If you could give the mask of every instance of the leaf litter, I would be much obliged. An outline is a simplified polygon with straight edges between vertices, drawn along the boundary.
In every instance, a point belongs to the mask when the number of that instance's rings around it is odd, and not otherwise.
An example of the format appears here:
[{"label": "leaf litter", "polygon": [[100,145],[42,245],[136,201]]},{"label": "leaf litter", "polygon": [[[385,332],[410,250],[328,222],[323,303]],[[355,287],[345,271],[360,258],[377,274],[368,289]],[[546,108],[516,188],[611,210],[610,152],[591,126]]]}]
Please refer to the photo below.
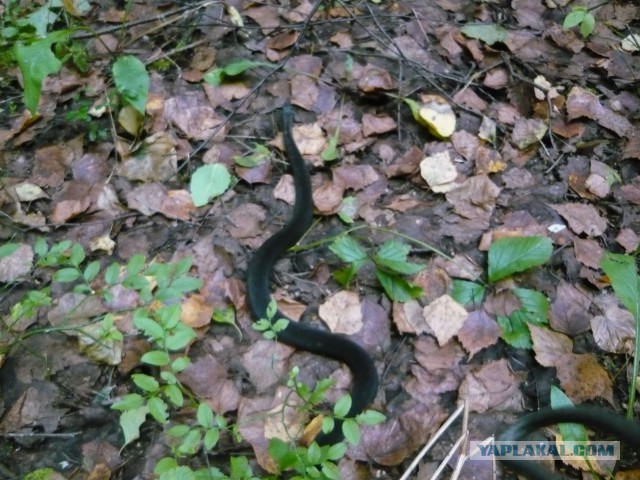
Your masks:
[{"label": "leaf litter", "polygon": [[[19,478],[35,465],[59,466],[68,448],[54,436],[41,438],[33,435],[82,431],[70,441],[83,478],[125,478],[149,474],[158,455],[118,450],[123,442],[103,392],[112,399],[133,391],[126,375],[137,368],[146,348],[125,314],[114,321],[126,338],[100,361],[80,353],[83,327],[110,309],[133,309],[139,299],[114,287],[111,302],[103,304],[95,296],[78,296],[53,283],[54,305],[42,309],[32,322],[11,322],[10,309],[34,284],[48,280],[45,268],[35,267],[32,246],[36,234],[52,243],[69,237],[106,264],[138,253],[167,262],[190,255],[196,259],[193,273],[205,281],[198,295],[183,298],[189,322],[199,330],[199,340],[188,350],[192,363],[179,378],[217,413],[236,413],[244,440],[253,447],[258,465],[273,471],[267,456],[266,434],[283,437],[301,431],[307,419],[282,405],[298,402],[280,385],[292,365],[300,365],[306,382],[333,374],[340,389],[349,387],[345,367],[263,340],[251,329],[242,281],[248,257],[289,216],[294,199],[281,152],[269,148],[269,158],[255,166],[240,166],[232,158],[250,153],[252,144],[275,146],[277,110],[287,97],[297,106],[294,138],[312,169],[314,207],[321,222],[309,233],[309,243],[333,236],[344,229],[334,215],[352,195],[354,223],[395,230],[453,255],[448,261],[414,249],[413,259],[427,268],[413,278],[425,295],[409,302],[391,302],[381,294],[373,270],[362,270],[357,285],[342,290],[327,274],[343,267],[324,245],[280,261],[275,298],[298,314],[308,305],[329,328],[352,333],[386,374],[373,407],[387,414],[388,421],[362,430],[362,442],[339,465],[344,479],[354,470],[369,478],[382,465],[388,478],[395,478],[458,401],[467,400],[471,408],[471,437],[481,440],[514,419],[513,414],[548,403],[548,398],[521,387],[532,382],[535,391],[546,392],[555,380],[574,403],[599,399],[613,405],[626,401],[626,355],[633,355],[634,319],[620,307],[599,267],[605,250],[638,251],[640,195],[638,114],[640,102],[634,87],[638,56],[620,49],[618,32],[639,18],[638,6],[603,4],[596,10],[596,33],[584,39],[578,29],[562,30],[564,11],[540,2],[515,1],[500,26],[491,23],[497,5],[486,3],[468,11],[468,1],[396,3],[393,17],[386,15],[390,5],[337,3],[309,18],[315,6],[309,1],[289,6],[248,4],[238,11],[245,24],[259,29],[236,27],[218,4],[203,7],[213,25],[201,17],[184,17],[195,36],[201,40],[187,46],[187,56],[170,35],[181,31],[180,20],[161,29],[162,5],[135,4],[126,13],[115,4],[81,17],[101,34],[88,52],[95,56],[134,48],[151,72],[145,118],[109,119],[117,113],[103,108],[110,79],[99,60],[83,75],[69,65],[46,79],[35,117],[23,112],[21,104],[0,128],[3,146],[2,236],[19,247],[0,260],[0,280],[16,287],[3,291],[3,347],[29,329],[80,328],[66,334],[48,332],[27,337],[2,358],[1,432],[22,435],[11,440],[19,449],[11,457],[0,455],[2,471]],[[539,285],[549,299],[548,327],[529,322],[532,350],[512,349],[502,341],[496,317],[519,311],[523,299],[512,293],[510,280],[495,285],[484,301],[464,307],[450,296],[453,280],[486,278],[486,252],[498,238],[543,235],[554,243],[554,261],[518,278],[518,285]],[[438,137],[416,122],[398,95],[437,95],[438,101],[454,109],[454,133]],[[223,167],[241,180],[232,190],[218,192],[195,204],[189,191],[189,179],[199,162]],[[215,308],[235,307],[242,338],[231,327],[210,323]],[[62,121],[65,109],[77,109],[82,95],[92,106],[90,123]],[[207,82],[209,71],[248,59],[241,72],[227,68],[219,85]],[[141,447],[151,453],[167,440],[144,432]],[[388,238],[380,232],[354,234],[369,245],[382,245]],[[322,154],[336,137],[337,161],[324,163]],[[109,379],[104,363],[116,363],[122,376]],[[7,96],[20,94],[16,70]],[[116,25],[128,35],[115,37],[104,25]],[[103,132],[91,141],[89,124]],[[171,59],[171,66],[160,68],[160,58]],[[355,463],[373,460],[377,467]]]}]

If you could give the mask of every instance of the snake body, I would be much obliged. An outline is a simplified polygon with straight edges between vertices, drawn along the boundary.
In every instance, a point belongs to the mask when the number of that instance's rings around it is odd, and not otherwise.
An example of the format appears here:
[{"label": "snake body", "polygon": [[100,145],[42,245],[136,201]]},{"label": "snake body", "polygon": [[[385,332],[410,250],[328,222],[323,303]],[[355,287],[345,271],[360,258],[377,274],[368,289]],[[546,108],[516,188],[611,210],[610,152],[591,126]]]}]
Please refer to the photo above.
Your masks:
[{"label": "snake body", "polygon": [[[291,105],[287,104],[282,109],[284,147],[293,173],[296,199],[292,216],[284,227],[270,237],[254,254],[249,264],[247,274],[247,294],[249,307],[255,319],[266,318],[266,311],[271,299],[269,284],[274,265],[286,250],[297,243],[312,223],[313,204],[310,177],[304,160],[297,147],[292,135],[293,112]],[[352,405],[346,417],[353,417],[363,411],[373,400],[378,389],[378,375],[372,359],[362,347],[345,337],[314,328],[289,319],[288,326],[278,334],[278,341],[299,349],[334,359],[346,364],[352,372],[353,378],[351,391]],[[524,416],[498,436],[498,440],[512,442],[522,440],[539,428],[565,422],[579,423],[614,436],[640,451],[640,422],[630,420],[607,409],[586,406],[545,409]],[[513,470],[533,480],[558,480],[564,478],[549,471],[532,461],[510,461],[505,463]],[[342,440],[343,436],[340,422],[337,421],[332,432],[318,435],[316,440],[320,445],[333,444]],[[278,311],[273,319],[288,318]]]},{"label": "snake body", "polygon": [[[269,284],[274,265],[286,250],[297,243],[311,225],[313,210],[311,183],[308,168],[292,136],[293,111],[291,105],[287,104],[282,109],[284,147],[293,173],[296,199],[292,215],[284,227],[267,239],[254,254],[249,263],[246,279],[248,304],[253,316],[256,320],[266,318],[266,311],[271,299]],[[378,389],[378,376],[374,363],[366,351],[356,343],[346,337],[318,329],[289,319],[278,310],[273,320],[284,318],[289,320],[288,326],[282,331],[278,333],[277,340],[292,347],[334,359],[347,365],[351,371],[353,378],[351,391],[352,405],[346,417],[354,417],[361,412],[373,401]],[[315,438],[320,445],[335,444],[343,439],[341,422],[336,421],[333,431],[326,434],[322,433]]]}]

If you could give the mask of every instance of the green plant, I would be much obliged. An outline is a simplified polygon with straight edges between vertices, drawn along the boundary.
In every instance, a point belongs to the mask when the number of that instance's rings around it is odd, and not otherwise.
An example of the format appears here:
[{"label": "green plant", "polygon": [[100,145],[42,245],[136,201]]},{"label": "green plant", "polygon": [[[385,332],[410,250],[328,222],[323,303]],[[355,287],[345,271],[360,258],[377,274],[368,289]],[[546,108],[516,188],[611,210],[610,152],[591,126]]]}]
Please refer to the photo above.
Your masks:
[{"label": "green plant", "polygon": [[374,264],[376,275],[385,292],[392,300],[402,302],[421,296],[422,291],[419,287],[410,283],[401,276],[406,275],[412,275],[417,273],[424,267],[407,261],[407,256],[410,250],[410,246],[394,240],[387,241],[376,251],[371,255],[355,240],[350,236],[345,234],[338,237],[330,244],[329,249],[343,261],[350,265],[346,268],[336,271],[333,275],[341,285],[347,286],[361,268],[370,261]]},{"label": "green plant", "polygon": [[[528,237],[504,238],[494,241],[488,251],[488,277],[490,283],[494,283],[521,272],[545,263],[551,258],[552,246],[551,240],[545,237]],[[546,296],[532,289],[518,288],[510,288],[511,292],[520,303],[520,308],[505,316],[498,316],[497,321],[501,329],[501,338],[515,348],[531,348],[531,338],[526,323],[533,323],[539,325],[548,325],[549,302]],[[480,303],[486,294],[486,287],[473,282],[458,280],[454,280],[452,295],[461,304]]]},{"label": "green plant", "polygon": [[590,13],[593,8],[589,9],[583,6],[574,6],[569,14],[565,18],[563,25],[564,30],[580,25],[580,31],[583,37],[586,38],[592,33],[595,27],[595,17]]},{"label": "green plant", "polygon": [[66,120],[74,122],[81,122],[86,129],[87,138],[92,142],[99,140],[103,140],[107,139],[109,134],[108,130],[97,123],[91,114],[91,102],[85,100],[77,102],[76,108],[67,112],[65,116]]},{"label": "green plant", "polygon": [[635,349],[633,361],[633,371],[631,383],[629,390],[629,398],[627,412],[627,417],[632,419],[635,406],[638,376],[640,375],[639,363],[640,365],[640,276],[637,271],[636,264],[637,257],[626,255],[606,253],[601,260],[601,267],[609,279],[612,287],[616,295],[622,303],[631,313],[635,321]]}]

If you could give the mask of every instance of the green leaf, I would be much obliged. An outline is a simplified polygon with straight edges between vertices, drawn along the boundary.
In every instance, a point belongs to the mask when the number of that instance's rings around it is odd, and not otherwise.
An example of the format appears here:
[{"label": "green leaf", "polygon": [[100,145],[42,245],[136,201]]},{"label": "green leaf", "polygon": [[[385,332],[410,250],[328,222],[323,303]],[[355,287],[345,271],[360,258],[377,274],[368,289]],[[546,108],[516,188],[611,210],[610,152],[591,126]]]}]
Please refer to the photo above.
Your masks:
[{"label": "green leaf", "polygon": [[123,432],[125,441],[123,447],[127,445],[140,437],[140,427],[145,420],[148,412],[147,406],[141,406],[141,407],[125,411],[121,414],[119,423]]},{"label": "green leaf", "polygon": [[144,64],[137,58],[130,55],[119,57],[113,64],[112,71],[115,84],[117,89],[125,101],[135,108],[141,115],[144,115],[149,92],[150,80],[148,73]]},{"label": "green leaf", "polygon": [[329,449],[326,457],[330,460],[337,461],[343,458],[345,454],[347,449],[347,445],[343,442],[339,442],[339,443],[332,445]]},{"label": "green leaf", "polygon": [[171,372],[166,370],[164,370],[160,372],[160,377],[166,384],[171,385],[178,385],[179,383],[176,376]]},{"label": "green leaf", "polygon": [[197,336],[193,330],[183,330],[167,337],[166,342],[166,346],[168,350],[172,351],[176,351],[184,349],[191,341],[197,337]]},{"label": "green leaf", "polygon": [[105,271],[105,282],[109,285],[114,285],[118,282],[120,271],[120,265],[115,262],[110,264]]},{"label": "green leaf", "polygon": [[314,441],[307,449],[307,459],[310,464],[314,465],[320,462],[322,453],[320,446]]},{"label": "green leaf", "polygon": [[197,290],[202,287],[203,283],[201,279],[187,276],[183,276],[178,278],[173,282],[172,281],[171,287],[181,293],[186,293]]},{"label": "green leaf", "polygon": [[[562,436],[564,441],[587,441],[588,439],[587,432],[583,425],[574,423],[559,423],[558,427]],[[552,384],[550,392],[550,404],[552,408],[573,407],[574,405],[567,395],[560,389]]]},{"label": "green leaf", "polygon": [[165,330],[161,325],[154,320],[146,316],[146,312],[140,309],[134,312],[134,325],[138,330],[143,332],[147,336],[157,340],[163,338]]},{"label": "green leaf", "polygon": [[622,303],[632,314],[636,320],[640,320],[640,277],[637,272],[635,257],[631,256],[607,252],[601,259],[601,267],[609,279],[612,287],[616,295]]},{"label": "green leaf", "polygon": [[595,26],[595,18],[589,13],[587,13],[584,18],[580,25],[580,30],[583,37],[585,38],[589,36],[593,33]]},{"label": "green leaf", "polygon": [[13,254],[19,248],[21,244],[17,243],[8,243],[1,246],[0,247],[0,258],[8,257],[9,256]]},{"label": "green leaf", "polygon": [[184,403],[184,398],[182,392],[177,385],[168,385],[163,388],[163,393],[175,407],[182,407]]},{"label": "green leaf", "polygon": [[47,242],[46,241],[43,237],[39,237],[35,242],[33,247],[35,254],[41,257],[47,254],[48,248]]},{"label": "green leaf", "polygon": [[62,268],[54,273],[53,278],[56,281],[63,283],[68,283],[76,280],[81,276],[80,272],[74,268]]},{"label": "green leaf", "polygon": [[86,257],[83,247],[80,244],[76,243],[71,247],[69,261],[71,265],[77,267],[83,262]]},{"label": "green leaf", "polygon": [[360,430],[359,426],[355,420],[351,419],[345,419],[342,426],[342,430],[346,440],[353,445],[358,445],[360,440]]},{"label": "green leaf", "polygon": [[143,289],[149,285],[149,281],[143,276],[139,274],[134,275],[129,275],[123,279],[122,284],[125,288],[128,288],[134,290],[138,290],[138,291]]},{"label": "green leaf", "polygon": [[135,254],[127,261],[126,268],[126,272],[130,275],[136,275],[142,272],[145,265],[146,259],[145,255],[139,254]]},{"label": "green leaf", "polygon": [[485,293],[485,287],[477,283],[458,279],[453,279],[453,286],[451,294],[452,298],[462,305],[480,305],[484,299]]},{"label": "green leaf", "polygon": [[168,408],[167,404],[161,398],[157,397],[151,397],[147,403],[148,411],[156,421],[162,424],[167,423],[169,417]]},{"label": "green leaf", "polygon": [[337,130],[336,133],[330,137],[327,147],[321,152],[321,159],[325,162],[331,162],[337,160],[339,157],[338,148],[337,148],[339,136],[339,132]]},{"label": "green leaf", "polygon": [[551,240],[545,237],[536,236],[528,237],[502,238],[495,241],[491,244],[488,254],[488,273],[490,282],[496,282],[511,275],[545,263],[550,259],[553,249]]},{"label": "green leaf", "polygon": [[160,387],[158,381],[154,378],[148,375],[144,374],[133,374],[132,377],[133,382],[141,389],[147,392],[154,393],[158,391]]},{"label": "green leaf", "polygon": [[141,358],[141,362],[145,363],[149,365],[158,366],[164,366],[170,364],[170,359],[168,354],[164,351],[154,350],[155,351],[150,351],[144,354]]},{"label": "green leaf", "polygon": [[171,368],[172,372],[178,373],[185,369],[186,368],[191,364],[191,361],[189,357],[183,356],[175,359],[171,365]]},{"label": "green leaf", "polygon": [[175,459],[171,457],[164,457],[157,463],[154,469],[154,473],[157,475],[167,472],[178,467],[178,465]]},{"label": "green leaf", "polygon": [[85,269],[83,273],[83,277],[85,281],[90,282],[94,280],[98,274],[100,270],[100,261],[96,260],[97,261],[90,262]]},{"label": "green leaf", "polygon": [[418,273],[423,269],[423,265],[414,264],[406,261],[406,257],[410,251],[410,246],[396,241],[391,240],[384,243],[374,257],[374,263],[378,266],[383,266],[394,272],[405,275],[412,275]]},{"label": "green leaf", "polygon": [[212,317],[213,321],[217,323],[232,325],[235,325],[236,318],[234,309],[230,307],[225,308],[219,307],[214,310]]},{"label": "green leaf", "polygon": [[203,78],[208,83],[215,86],[221,85],[227,76],[233,77],[241,74],[248,70],[265,65],[264,63],[241,59],[233,62],[224,67],[215,69],[206,73]]},{"label": "green leaf", "polygon": [[333,411],[335,416],[341,418],[345,417],[348,413],[352,405],[352,401],[351,396],[347,394],[343,396],[338,400],[334,406]]},{"label": "green leaf", "polygon": [[234,156],[233,161],[238,165],[245,168],[252,168],[265,163],[269,159],[270,155],[269,151],[264,145],[258,144],[254,144],[253,148],[253,152],[249,155],[241,156]]},{"label": "green leaf", "polygon": [[366,252],[352,237],[346,235],[342,235],[332,242],[328,248],[343,261],[349,263],[360,266],[369,259]]},{"label": "green leaf", "polygon": [[386,416],[383,414],[374,410],[367,410],[360,414],[356,416],[356,420],[359,424],[364,425],[376,425],[382,423],[386,420]]},{"label": "green leaf", "polygon": [[358,268],[353,264],[345,268],[334,271],[332,275],[333,275],[336,280],[340,285],[344,287],[348,286],[351,281],[357,272]]},{"label": "green leaf", "polygon": [[321,470],[325,477],[331,480],[340,480],[341,476],[340,470],[336,464],[329,462],[322,462]]},{"label": "green leaf", "polygon": [[508,317],[504,316],[497,316],[496,320],[501,330],[501,338],[510,345],[515,348],[530,349],[532,348],[530,333],[522,316],[514,313]]},{"label": "green leaf", "polygon": [[387,295],[391,300],[399,302],[406,302],[418,297],[422,294],[422,289],[418,286],[411,284],[398,275],[382,271],[383,270],[376,269],[376,275]]},{"label": "green leaf", "polygon": [[459,30],[468,37],[478,39],[491,46],[497,42],[503,42],[506,40],[508,32],[501,26],[497,24],[484,24],[480,25],[466,25]]},{"label": "green leaf", "polygon": [[172,437],[177,438],[182,438],[188,434],[190,430],[189,426],[183,424],[179,424],[172,427],[167,430],[167,434]]},{"label": "green leaf", "polygon": [[231,177],[225,165],[219,163],[211,165],[204,165],[200,167],[193,173],[190,184],[190,189],[193,202],[196,207],[200,207],[206,205],[210,199],[220,196],[228,189],[231,183]]},{"label": "green leaf", "polygon": [[206,431],[204,438],[204,445],[205,449],[210,451],[217,445],[220,435],[220,431],[215,428],[211,428]]},{"label": "green leaf", "polygon": [[568,29],[572,28],[580,24],[584,19],[587,14],[586,8],[582,7],[573,7],[572,12],[567,15],[563,23],[563,28]]},{"label": "green leaf", "polygon": [[143,405],[144,399],[141,395],[137,394],[128,394],[118,401],[111,406],[112,409],[121,411],[126,410],[131,410],[139,408]]},{"label": "green leaf", "polygon": [[530,349],[532,346],[530,332],[526,323],[533,323],[537,325],[544,325],[548,324],[548,317],[549,303],[547,298],[542,294],[533,290],[527,289],[513,289],[513,292],[521,302],[521,307],[517,310],[511,313],[509,317],[499,316],[497,320],[501,330],[501,338],[510,345],[516,348]]},{"label": "green leaf", "polygon": [[354,222],[354,218],[358,211],[359,203],[356,197],[352,196],[347,197],[343,198],[339,211],[337,213],[339,217],[343,222],[347,224],[351,224]]},{"label": "green leaf", "polygon": [[23,77],[24,93],[24,101],[25,105],[32,115],[36,113],[41,93],[43,81],[48,75],[58,73],[62,67],[62,63],[54,54],[51,49],[52,45],[56,43],[66,41],[71,33],[65,30],[51,33],[44,39],[35,41],[29,45],[24,45],[18,42],[14,44],[13,52]]},{"label": "green leaf", "polygon": [[208,404],[204,403],[200,403],[198,407],[197,414],[197,419],[199,424],[203,427],[208,428],[213,425],[214,416],[213,412],[211,408]]}]

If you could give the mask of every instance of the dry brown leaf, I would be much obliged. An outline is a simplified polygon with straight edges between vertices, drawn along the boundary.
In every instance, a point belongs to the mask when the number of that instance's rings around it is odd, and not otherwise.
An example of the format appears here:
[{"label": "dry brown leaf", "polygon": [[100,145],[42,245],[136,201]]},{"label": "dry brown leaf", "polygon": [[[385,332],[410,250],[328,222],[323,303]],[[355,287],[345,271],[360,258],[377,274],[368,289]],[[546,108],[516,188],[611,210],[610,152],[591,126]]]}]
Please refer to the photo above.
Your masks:
[{"label": "dry brown leaf", "polygon": [[423,310],[423,316],[433,331],[441,346],[446,344],[452,337],[456,335],[468,317],[468,314],[465,308],[448,295],[444,295],[425,306]]},{"label": "dry brown leaf", "polygon": [[456,189],[447,193],[446,198],[454,207],[457,214],[465,218],[474,219],[489,220],[495,207],[495,203],[501,189],[496,185],[485,175],[478,175],[467,179]]},{"label": "dry brown leaf", "polygon": [[483,310],[477,310],[470,313],[464,324],[460,329],[457,334],[458,339],[471,358],[478,352],[483,349],[494,345],[499,341],[501,332],[500,328],[496,321],[492,318]]},{"label": "dry brown leaf", "polygon": [[484,365],[471,372],[465,377],[459,390],[459,399],[467,401],[471,411],[482,413],[490,409],[501,410],[521,410],[523,399],[519,386],[520,379],[512,373],[506,360],[499,360]]},{"label": "dry brown leaf", "polygon": [[351,335],[361,330],[363,325],[362,305],[358,296],[355,292],[345,291],[340,291],[327,298],[327,300],[319,306],[319,316],[328,326],[331,331],[335,333],[339,333],[347,335]]},{"label": "dry brown leaf", "polygon": [[522,150],[539,142],[545,135],[547,131],[547,124],[545,121],[537,119],[516,119],[512,133],[511,140],[513,144]]},{"label": "dry brown leaf", "polygon": [[568,223],[572,231],[577,234],[586,234],[590,236],[599,236],[603,234],[606,229],[606,220],[601,217],[597,209],[593,205],[578,203],[566,203],[559,205],[551,205],[551,207],[561,215]]},{"label": "dry brown leaf", "polygon": [[174,176],[177,171],[177,164],[176,143],[174,138],[169,134],[165,132],[161,132],[148,137],[144,142],[144,148],[132,155],[124,156],[122,162],[118,168],[118,174],[132,180],[138,180],[144,182],[162,182]]},{"label": "dry brown leaf", "polygon": [[451,159],[448,151],[444,151],[424,158],[420,163],[420,172],[421,176],[427,183],[432,190],[437,193],[444,193],[452,190],[459,186],[455,181],[458,175],[456,168]]},{"label": "dry brown leaf", "polygon": [[391,117],[385,116],[379,116],[368,114],[364,114],[362,118],[362,132],[365,137],[386,133],[395,130],[397,126],[396,122]]},{"label": "dry brown leaf", "polygon": [[[237,410],[241,398],[236,382],[230,378],[226,367],[212,354],[207,354],[196,359],[184,370],[178,374],[180,382],[189,388],[200,401],[205,402],[218,414],[223,414],[227,412]],[[268,352],[269,357],[262,357],[263,367],[272,366],[269,362],[265,362],[265,358],[272,358],[276,345],[271,341],[271,348]],[[281,361],[274,360],[274,367],[279,368],[281,372],[285,370]],[[266,352],[264,345],[256,351]],[[289,348],[285,347],[282,351],[291,352]],[[260,374],[254,371],[255,376]],[[242,361],[246,360],[246,354]],[[273,375],[269,372],[269,378]]]},{"label": "dry brown leaf", "polygon": [[204,297],[199,294],[193,294],[182,302],[180,319],[183,323],[193,328],[199,328],[210,324],[214,310],[213,306],[206,303]]},{"label": "dry brown leaf", "polygon": [[627,118],[610,110],[602,105],[596,95],[580,87],[574,86],[569,93],[566,105],[569,121],[581,117],[586,117],[596,121],[602,126],[613,131],[620,136],[625,136],[629,135],[633,132],[633,128]]},{"label": "dry brown leaf", "polygon": [[560,357],[556,363],[557,376],[563,390],[572,401],[574,403],[580,403],[600,397],[606,399],[611,405],[613,402],[612,382],[606,370],[599,364],[596,356],[591,354],[577,354],[569,353]]},{"label": "dry brown leaf", "polygon": [[27,244],[20,244],[18,248],[10,255],[0,258],[0,282],[5,282],[9,283],[17,280],[21,277],[28,274],[33,266],[34,253],[32,247]]},{"label": "dry brown leaf", "polygon": [[600,261],[604,251],[597,241],[588,239],[574,238],[574,252],[577,260],[586,266],[595,269],[600,269]]},{"label": "dry brown leaf", "polygon": [[397,302],[393,302],[393,320],[399,332],[404,333],[409,333],[419,335],[423,333],[433,333],[423,314],[423,308],[416,300],[411,300],[403,303]]},{"label": "dry brown leaf", "polygon": [[616,238],[616,242],[624,248],[626,253],[628,254],[635,251],[640,245],[640,239],[638,235],[630,228],[622,228]]},{"label": "dry brown leaf", "polygon": [[608,352],[617,353],[625,353],[629,355],[633,355],[635,342],[635,322],[632,315],[628,310],[620,308],[616,305],[610,305],[604,311],[604,315],[598,315],[592,318],[590,323],[593,334],[594,340],[601,349]]},{"label": "dry brown leaf", "polygon": [[139,211],[146,215],[152,215],[158,213],[162,214],[169,218],[173,218],[186,221],[191,219],[191,215],[195,212],[195,206],[188,191],[184,190],[176,190],[168,191],[164,185],[157,183],[151,183],[138,186],[127,193],[126,198],[129,207]]},{"label": "dry brown leaf", "polygon": [[533,344],[533,350],[539,364],[546,367],[554,367],[564,354],[571,353],[573,346],[572,340],[567,336],[561,333],[555,332],[547,328],[541,327],[531,323],[526,323],[530,331]]},{"label": "dry brown leaf", "polygon": [[585,332],[589,329],[589,322],[590,318],[589,309],[591,305],[591,297],[589,293],[570,284],[565,281],[561,281],[557,287],[556,296],[549,313],[550,324],[554,330],[565,333],[572,336]]}]

